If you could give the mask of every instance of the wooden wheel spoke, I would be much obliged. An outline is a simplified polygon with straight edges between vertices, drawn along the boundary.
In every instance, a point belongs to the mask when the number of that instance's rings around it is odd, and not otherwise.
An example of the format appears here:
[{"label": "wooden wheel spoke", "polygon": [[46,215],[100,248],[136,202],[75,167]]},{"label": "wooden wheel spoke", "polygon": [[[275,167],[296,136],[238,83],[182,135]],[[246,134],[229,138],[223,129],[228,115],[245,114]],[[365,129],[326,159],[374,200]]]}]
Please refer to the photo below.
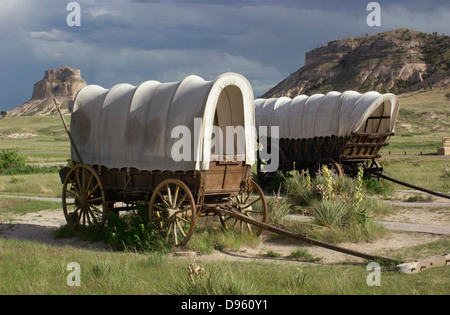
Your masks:
[{"label": "wooden wheel spoke", "polygon": [[181,187],[177,186],[175,192],[172,205],[176,208],[180,207],[178,206],[177,205],[177,201],[180,188]]},{"label": "wooden wheel spoke", "polygon": [[71,185],[71,187],[75,192],[78,196],[81,195],[79,188],[79,187],[73,178],[69,178],[69,181]]},{"label": "wooden wheel spoke", "polygon": [[86,198],[89,194],[90,195],[94,194],[97,190],[99,187],[100,189],[100,183],[97,183],[95,187],[91,190],[88,189],[87,192]]},{"label": "wooden wheel spoke", "polygon": [[180,208],[181,204],[185,201],[188,196],[189,195],[185,194],[183,196],[177,204],[176,203],[175,209],[176,209]]},{"label": "wooden wheel spoke", "polygon": [[181,217],[177,217],[176,220],[179,220],[184,222],[188,224],[189,224],[192,222],[190,221],[185,218]]},{"label": "wooden wheel spoke", "polygon": [[168,200],[170,205],[171,206],[173,207],[172,197],[171,188],[170,190],[170,185],[166,185],[167,191]]},{"label": "wooden wheel spoke", "polygon": [[256,199],[249,204],[246,205],[241,208],[244,209],[245,209],[253,205],[257,202],[263,199],[260,197]]},{"label": "wooden wheel spoke", "polygon": [[86,200],[87,203],[92,203],[98,201],[102,201],[103,199],[103,197],[96,197],[98,198],[94,198]]},{"label": "wooden wheel spoke", "polygon": [[[98,219],[97,221],[97,216],[93,213],[93,209],[90,208],[88,211],[93,220],[95,225],[98,225],[99,223]],[[95,209],[97,209],[96,207]],[[89,219],[89,216],[88,217]]]},{"label": "wooden wheel spoke", "polygon": [[162,195],[160,191],[157,192],[157,193],[161,200],[167,207],[171,207],[171,205],[169,205],[169,204],[165,199],[163,195]]},{"label": "wooden wheel spoke", "polygon": [[176,245],[180,244],[178,242],[178,236],[176,230],[177,228],[175,222],[173,224],[173,232],[175,244]]},{"label": "wooden wheel spoke", "polygon": [[254,190],[254,188],[253,186],[250,192],[249,191],[246,197],[245,201],[241,202],[244,204],[246,204],[249,199],[252,195]]},{"label": "wooden wheel spoke", "polygon": [[[91,173],[88,183],[86,187],[87,187],[86,192],[87,194],[84,196],[87,197],[88,195],[89,194],[93,194],[94,190],[95,189],[90,190],[90,189],[94,175]],[[95,188],[98,186],[94,187]]]},{"label": "wooden wheel spoke", "polygon": [[68,219],[71,220],[74,215],[77,215],[78,216],[77,212],[81,209],[78,207],[77,209],[68,215]]},{"label": "wooden wheel spoke", "polygon": [[185,233],[183,228],[180,224],[179,220],[177,218],[176,222],[176,226],[177,224],[178,229],[183,236],[184,237],[186,237],[186,233]]},{"label": "wooden wheel spoke", "polygon": [[70,190],[65,190],[66,195],[70,195],[71,198],[75,198],[79,196]]},{"label": "wooden wheel spoke", "polygon": [[156,204],[154,204],[153,207],[154,207],[160,211],[164,211],[164,208]]}]

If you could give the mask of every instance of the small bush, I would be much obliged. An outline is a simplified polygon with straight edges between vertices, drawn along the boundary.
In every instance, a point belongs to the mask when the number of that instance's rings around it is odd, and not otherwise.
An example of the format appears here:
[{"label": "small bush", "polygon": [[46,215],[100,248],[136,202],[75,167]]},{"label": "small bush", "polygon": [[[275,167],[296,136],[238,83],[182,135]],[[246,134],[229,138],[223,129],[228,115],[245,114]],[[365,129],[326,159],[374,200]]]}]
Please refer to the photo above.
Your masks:
[{"label": "small bush", "polygon": [[335,242],[350,240],[372,239],[379,233],[379,229],[373,228],[373,214],[382,211],[387,211],[378,202],[374,202],[371,198],[367,196],[366,182],[363,178],[363,168],[359,170],[358,174],[354,180],[344,176],[338,176],[332,173],[325,166],[317,176],[312,179],[307,177],[307,173],[296,173],[286,180],[288,198],[295,208],[296,205],[301,205],[306,213],[314,218],[312,225],[306,228],[305,232],[314,238],[323,239]]},{"label": "small bush", "polygon": [[311,178],[308,172],[301,172],[295,171],[291,172],[289,177],[287,177],[284,184],[287,192],[288,197],[294,205],[303,206],[309,205],[311,201],[317,198],[316,192],[312,189],[312,185]]},{"label": "small bush", "polygon": [[306,249],[302,249],[300,248],[290,253],[287,257],[292,259],[296,259],[308,262],[317,262],[322,260],[322,258],[320,257],[315,257],[309,253]]},{"label": "small bush", "polygon": [[25,169],[26,167],[25,160],[26,162],[26,156],[22,154],[19,153],[17,148],[15,149],[7,149],[0,151],[0,174],[8,174],[12,171]]},{"label": "small bush", "polygon": [[120,216],[119,213],[112,212],[108,213],[108,218],[106,230],[106,242],[117,250],[148,251],[165,250],[165,247],[162,242],[162,238],[157,233],[158,230],[148,224],[149,220],[148,215],[148,210],[145,202],[144,204],[139,205],[137,210],[124,216]]},{"label": "small bush", "polygon": [[291,205],[288,199],[281,197],[280,192],[281,188],[280,187],[277,193],[276,193],[274,198],[268,199],[267,204],[268,202],[268,223],[274,225],[281,226],[285,218],[291,211]]},{"label": "small bush", "polygon": [[330,228],[335,228],[340,229],[344,227],[344,223],[349,215],[350,210],[349,209],[348,204],[340,200],[327,200],[319,201],[315,200],[309,207],[310,211],[310,215],[314,218],[314,223],[319,226]]},{"label": "small bush", "polygon": [[60,167],[56,166],[36,166],[26,165],[26,156],[19,153],[17,148],[13,149],[6,149],[0,151],[0,174],[8,175],[31,174],[36,174],[55,173],[59,171]]}]

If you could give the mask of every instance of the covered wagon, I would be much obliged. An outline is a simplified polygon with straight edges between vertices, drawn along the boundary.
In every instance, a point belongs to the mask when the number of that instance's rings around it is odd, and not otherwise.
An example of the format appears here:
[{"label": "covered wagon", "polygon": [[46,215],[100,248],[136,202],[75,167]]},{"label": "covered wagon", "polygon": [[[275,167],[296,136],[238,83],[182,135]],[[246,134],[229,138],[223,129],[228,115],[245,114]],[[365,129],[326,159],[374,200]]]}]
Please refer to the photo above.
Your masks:
[{"label": "covered wagon", "polygon": [[343,93],[334,92],[309,96],[301,95],[293,99],[285,97],[255,100],[255,114],[257,126],[278,126],[278,134],[268,134],[269,138],[273,136],[277,138],[279,147],[274,149],[279,149],[279,170],[288,171],[294,169],[311,169],[315,171],[323,164],[327,165],[339,173],[354,174],[360,165],[364,165],[367,172],[381,172],[377,159],[381,149],[388,144],[388,139],[393,134],[399,110],[399,103],[397,97],[392,94],[381,94],[377,92],[370,92],[362,94],[354,91],[347,91]]},{"label": "covered wagon", "polygon": [[[192,235],[199,217],[217,214],[225,227],[232,227],[259,233],[260,229],[252,230],[252,226],[219,212],[224,209],[254,218],[265,223],[267,216],[267,204],[261,189],[250,178],[251,167],[255,161],[255,138],[254,99],[251,84],[242,76],[235,73],[226,73],[211,81],[206,81],[197,76],[189,76],[178,82],[162,83],[155,81],[148,81],[136,86],[128,84],[117,84],[109,90],[93,84],[84,88],[76,95],[71,121],[72,156],[73,166],[64,168],[60,173],[63,184],[62,202],[64,214],[69,225],[74,228],[93,225],[100,228],[104,225],[107,212],[133,209],[137,201],[148,200],[150,220],[166,232],[166,240],[179,245],[185,245]],[[229,140],[237,140],[235,145],[222,150],[222,143],[235,143]],[[241,128],[244,132],[225,132],[230,128],[234,130]]]}]

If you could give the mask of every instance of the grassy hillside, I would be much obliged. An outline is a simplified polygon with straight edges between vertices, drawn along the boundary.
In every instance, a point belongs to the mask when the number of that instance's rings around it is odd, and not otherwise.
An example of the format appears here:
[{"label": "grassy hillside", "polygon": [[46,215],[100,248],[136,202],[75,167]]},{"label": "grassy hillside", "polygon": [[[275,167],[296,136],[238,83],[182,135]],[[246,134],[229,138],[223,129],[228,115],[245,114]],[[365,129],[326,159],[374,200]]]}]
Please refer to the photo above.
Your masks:
[{"label": "grassy hillside", "polygon": [[[59,115],[54,115],[50,116],[29,116],[5,118],[0,119],[0,150],[5,149],[18,148],[20,152],[26,153],[28,158],[27,162],[55,162],[66,161],[70,156],[70,144]],[[67,123],[70,123],[70,116],[65,116]]]},{"label": "grassy hillside", "polygon": [[441,88],[437,89],[420,91],[399,95],[400,108],[400,112],[396,127],[396,134],[391,138],[389,146],[382,151],[382,155],[387,156],[390,150],[392,154],[404,154],[404,153],[417,155],[421,153],[429,155],[436,154],[438,147],[442,146],[442,138],[446,136],[450,136],[450,102],[446,96],[450,89]]}]

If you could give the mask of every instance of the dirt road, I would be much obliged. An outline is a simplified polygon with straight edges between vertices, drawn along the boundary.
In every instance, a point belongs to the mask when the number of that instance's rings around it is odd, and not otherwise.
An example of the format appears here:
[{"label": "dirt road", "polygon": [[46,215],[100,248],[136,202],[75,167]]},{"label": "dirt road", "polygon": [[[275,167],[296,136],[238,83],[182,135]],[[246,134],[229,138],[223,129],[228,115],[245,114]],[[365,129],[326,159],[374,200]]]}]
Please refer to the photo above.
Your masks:
[{"label": "dirt road", "polygon": [[[398,250],[405,248],[428,243],[449,237],[450,233],[450,202],[436,198],[429,202],[406,202],[399,200],[386,201],[394,205],[395,209],[393,213],[376,219],[391,231],[385,239],[380,239],[370,243],[347,243],[339,244],[340,246],[376,255],[391,256]],[[64,239],[55,239],[53,233],[55,229],[66,223],[61,210],[46,210],[19,216],[11,216],[0,218],[0,237],[34,241],[57,246],[70,246],[78,248],[109,250],[104,243],[89,243],[81,241],[76,238]],[[363,261],[361,259],[315,246],[310,246],[294,241],[283,239],[272,240],[267,234],[262,236],[263,240],[258,247],[241,247],[239,252],[217,251],[211,254],[198,256],[197,254],[189,252],[182,252],[181,255],[191,255],[203,260],[227,260],[232,261],[267,260],[267,252],[277,252],[281,257],[269,259],[289,262],[285,257],[300,247],[307,249],[312,256],[322,258],[321,263],[330,264],[334,263]]]}]

